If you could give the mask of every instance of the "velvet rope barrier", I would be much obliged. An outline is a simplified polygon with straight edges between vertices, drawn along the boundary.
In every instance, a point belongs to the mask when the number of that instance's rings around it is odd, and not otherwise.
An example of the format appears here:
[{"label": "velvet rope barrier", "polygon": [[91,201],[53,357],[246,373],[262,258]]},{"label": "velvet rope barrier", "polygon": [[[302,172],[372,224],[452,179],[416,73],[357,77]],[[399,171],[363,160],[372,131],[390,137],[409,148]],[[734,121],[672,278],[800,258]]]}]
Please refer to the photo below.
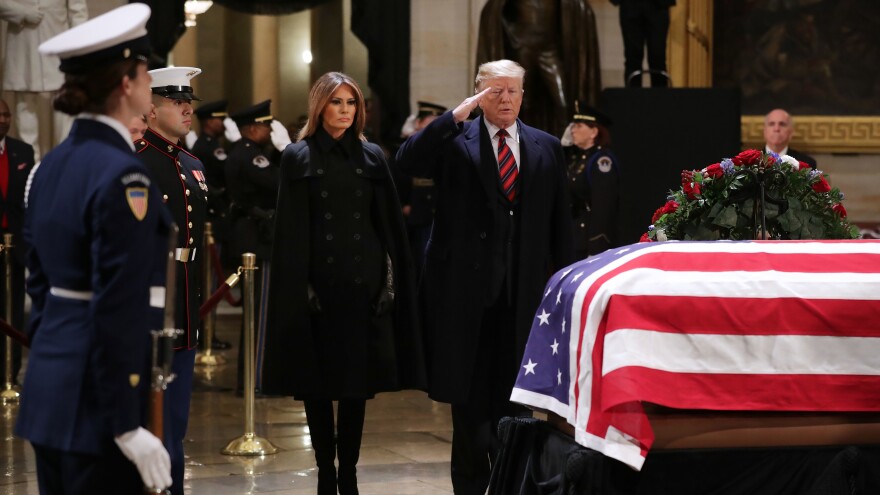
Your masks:
[{"label": "velvet rope barrier", "polygon": [[203,319],[219,302],[223,297],[228,295],[229,291],[233,287],[239,282],[241,270],[240,266],[238,271],[229,276],[220,286],[201,306],[199,312],[201,318]]},{"label": "velvet rope barrier", "polygon": [[[209,249],[211,261],[211,265],[215,274],[216,280],[222,279],[224,275],[217,250],[216,245],[214,244],[210,244]],[[224,296],[229,304],[235,307],[239,307],[242,303],[242,299],[240,298],[236,300],[229,292],[230,287],[225,289]],[[203,310],[199,310],[202,317],[206,314]],[[218,291],[222,290],[224,286],[221,286]],[[210,302],[210,298],[206,303]],[[204,303],[202,307],[204,309]]]},{"label": "velvet rope barrier", "polygon": [[28,336],[24,333],[17,329],[11,326],[9,323],[2,319],[0,319],[0,330],[12,339],[20,344],[25,347],[30,347],[30,342]]}]

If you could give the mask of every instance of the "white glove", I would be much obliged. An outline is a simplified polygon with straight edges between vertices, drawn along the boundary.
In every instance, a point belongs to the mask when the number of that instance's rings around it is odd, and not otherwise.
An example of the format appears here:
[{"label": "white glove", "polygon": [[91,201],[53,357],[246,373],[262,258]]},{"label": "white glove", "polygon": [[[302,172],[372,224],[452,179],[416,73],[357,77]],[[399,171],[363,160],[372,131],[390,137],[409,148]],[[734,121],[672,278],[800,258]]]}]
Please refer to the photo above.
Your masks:
[{"label": "white glove", "polygon": [[270,124],[272,129],[270,133],[271,139],[273,144],[278,151],[282,151],[292,142],[289,133],[282,123],[274,119]]},{"label": "white glove", "polygon": [[192,150],[193,147],[198,138],[195,132],[191,130],[185,135],[184,140],[188,149]]},{"label": "white glove", "polygon": [[23,25],[24,24],[36,25],[40,23],[43,17],[43,13],[39,11],[36,7],[26,7],[22,12]]},{"label": "white glove", "polygon": [[125,456],[135,464],[144,483],[149,489],[164,489],[172,485],[170,459],[169,454],[160,440],[146,429],[140,427],[113,438]]},{"label": "white glove", "polygon": [[224,126],[225,130],[224,134],[229,142],[232,143],[236,142],[241,139],[240,130],[236,124],[230,117],[226,117],[223,121]]}]

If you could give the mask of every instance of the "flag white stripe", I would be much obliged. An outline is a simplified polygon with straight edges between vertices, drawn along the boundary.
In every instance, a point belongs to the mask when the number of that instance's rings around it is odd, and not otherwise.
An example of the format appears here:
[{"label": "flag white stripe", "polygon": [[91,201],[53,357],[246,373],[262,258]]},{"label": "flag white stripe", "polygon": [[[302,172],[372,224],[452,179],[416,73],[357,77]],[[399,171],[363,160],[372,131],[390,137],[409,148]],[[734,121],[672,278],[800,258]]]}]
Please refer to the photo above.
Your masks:
[{"label": "flag white stripe", "polygon": [[850,273],[846,272],[820,273],[765,271],[726,271],[709,273],[693,271],[667,271],[650,268],[636,268],[616,275],[599,288],[600,293],[611,291],[618,295],[644,295],[743,298],[763,298],[770,299],[788,297],[792,298],[842,300],[874,300],[880,298],[880,273]]},{"label": "flag white stripe", "polygon": [[680,334],[634,329],[612,331],[607,334],[604,343],[603,376],[615,370],[630,366],[638,366],[663,371],[682,373],[755,374],[781,374],[880,375],[880,338],[788,335]]}]

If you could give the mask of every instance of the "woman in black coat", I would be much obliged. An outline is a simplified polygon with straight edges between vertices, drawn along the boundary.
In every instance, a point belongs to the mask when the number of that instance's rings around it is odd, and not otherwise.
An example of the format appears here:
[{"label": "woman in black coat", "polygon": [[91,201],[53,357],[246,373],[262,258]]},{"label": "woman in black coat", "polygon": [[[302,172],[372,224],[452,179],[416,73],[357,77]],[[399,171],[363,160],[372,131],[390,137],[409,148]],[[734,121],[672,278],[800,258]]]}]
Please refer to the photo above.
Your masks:
[{"label": "woman in black coat", "polygon": [[[298,136],[299,142],[288,146],[282,157],[268,303],[265,354],[258,379],[262,392],[292,395],[304,403],[319,472],[318,494],[337,494],[337,481],[340,495],[357,494],[356,470],[364,419],[365,401],[378,392],[425,387],[421,340],[415,311],[413,274],[400,207],[383,151],[364,139],[364,97],[356,82],[347,75],[331,71],[317,80],[309,93],[309,120]],[[339,401],[335,441],[333,401]],[[338,481],[334,462],[339,457]]]}]

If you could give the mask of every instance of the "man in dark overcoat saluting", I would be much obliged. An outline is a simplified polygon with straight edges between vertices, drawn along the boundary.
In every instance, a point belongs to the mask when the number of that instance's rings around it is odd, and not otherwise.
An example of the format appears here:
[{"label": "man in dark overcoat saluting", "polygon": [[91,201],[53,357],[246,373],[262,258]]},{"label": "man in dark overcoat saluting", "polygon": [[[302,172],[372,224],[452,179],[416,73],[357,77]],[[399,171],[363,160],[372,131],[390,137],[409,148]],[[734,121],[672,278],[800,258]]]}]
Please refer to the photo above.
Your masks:
[{"label": "man in dark overcoat saluting", "polygon": [[[436,208],[433,228],[427,246],[422,298],[425,303],[425,336],[430,398],[453,405],[452,483],[456,494],[483,494],[488,484],[491,459],[499,445],[494,432],[500,417],[526,413],[509,400],[532,321],[549,275],[572,262],[572,232],[565,181],[565,167],[560,140],[517,119],[523,98],[524,69],[513,61],[501,60],[480,65],[475,83],[475,94],[410,138],[397,153],[397,166],[410,175],[432,178],[436,185]],[[479,105],[484,115],[469,123],[464,120]]]}]

